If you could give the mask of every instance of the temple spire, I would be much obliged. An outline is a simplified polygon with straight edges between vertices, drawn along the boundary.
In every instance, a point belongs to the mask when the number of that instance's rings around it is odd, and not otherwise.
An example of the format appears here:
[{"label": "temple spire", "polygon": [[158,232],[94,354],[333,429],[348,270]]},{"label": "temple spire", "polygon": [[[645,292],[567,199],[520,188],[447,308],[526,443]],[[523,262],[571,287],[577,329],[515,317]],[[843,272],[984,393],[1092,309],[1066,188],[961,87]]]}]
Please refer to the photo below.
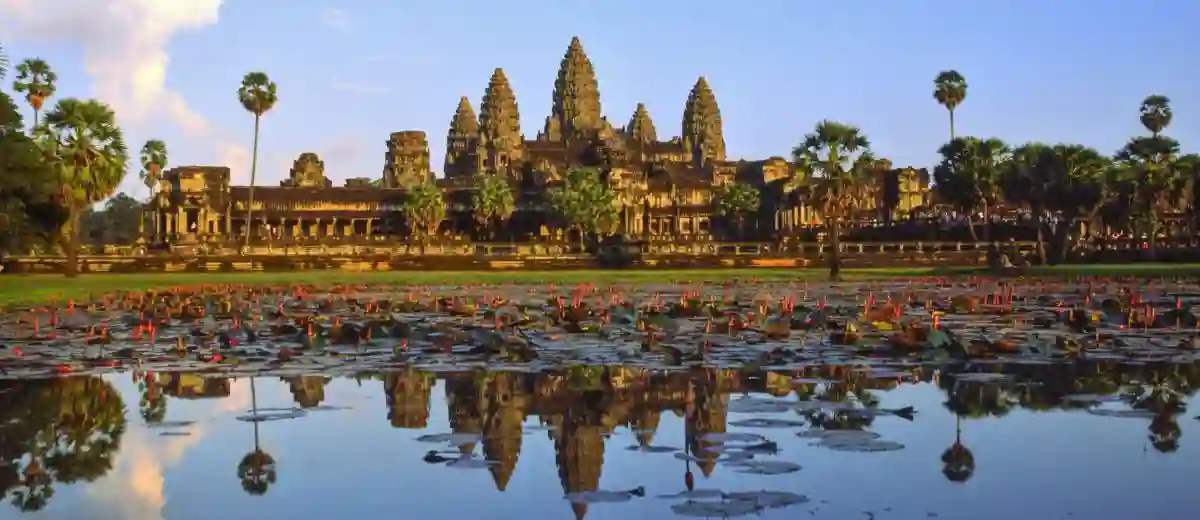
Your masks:
[{"label": "temple spire", "polygon": [[710,161],[722,161],[726,159],[721,116],[714,94],[705,77],[701,75],[690,93],[685,107],[682,125],[682,135],[685,152],[691,155],[693,164],[699,167]]},{"label": "temple spire", "polygon": [[501,68],[496,68],[490,80],[482,101],[479,122],[481,144],[485,146],[487,154],[483,166],[494,171],[507,170],[510,164],[520,159],[524,139],[521,130],[517,101],[508,80]]},{"label": "temple spire", "polygon": [[573,37],[562,59],[553,94],[551,115],[546,121],[545,137],[553,141],[565,140],[579,136],[590,137],[600,130],[603,125],[601,113],[601,105],[598,84],[593,66],[585,52],[578,37]]},{"label": "temple spire", "polygon": [[630,139],[644,143],[648,143],[657,141],[656,129],[644,103],[638,103],[628,125],[625,130]]},{"label": "temple spire", "polygon": [[478,167],[477,149],[479,142],[479,125],[474,111],[467,97],[463,96],[460,100],[455,113],[451,121],[446,141],[446,151],[443,171],[447,177],[471,176]]}]

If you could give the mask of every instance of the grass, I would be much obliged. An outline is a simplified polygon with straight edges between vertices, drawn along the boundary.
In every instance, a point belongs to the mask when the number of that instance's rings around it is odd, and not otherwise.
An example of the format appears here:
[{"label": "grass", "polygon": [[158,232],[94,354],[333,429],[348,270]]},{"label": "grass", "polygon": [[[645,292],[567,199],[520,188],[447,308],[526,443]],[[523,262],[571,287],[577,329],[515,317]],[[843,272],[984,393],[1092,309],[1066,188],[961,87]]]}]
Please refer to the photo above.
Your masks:
[{"label": "grass", "polygon": [[[126,290],[144,290],[169,287],[208,284],[281,284],[294,283],[317,284],[356,283],[446,284],[544,284],[548,283],[575,284],[586,282],[601,284],[627,284],[719,282],[735,279],[769,281],[810,280],[824,280],[829,275],[825,269],[760,269],[615,270],[511,271],[394,271],[372,272],[322,271],[252,273],[191,273],[89,274],[71,280],[59,275],[24,275],[0,276],[0,306],[34,303],[56,298],[61,300]],[[964,269],[926,268],[872,268],[843,270],[844,279],[853,280],[962,274]]]},{"label": "grass", "polygon": [[[139,290],[203,284],[280,284],[295,283],[318,284],[356,283],[453,284],[498,284],[503,283],[544,284],[548,283],[573,284],[588,282],[600,284],[627,284],[721,282],[734,279],[768,281],[825,280],[828,272],[823,269],[762,269],[619,270],[525,271],[402,271],[376,272],[316,271],[260,273],[196,273],[94,274],[68,279],[60,275],[18,275],[0,276],[0,306],[6,307],[58,299],[78,298],[124,290]],[[1200,276],[1200,264],[1143,264],[1116,265],[1075,265],[1029,268],[1024,275],[1035,277],[1122,276],[1159,277],[1168,276]],[[975,268],[869,268],[843,270],[845,280],[864,280],[902,277],[945,276],[981,274],[985,271]]]}]

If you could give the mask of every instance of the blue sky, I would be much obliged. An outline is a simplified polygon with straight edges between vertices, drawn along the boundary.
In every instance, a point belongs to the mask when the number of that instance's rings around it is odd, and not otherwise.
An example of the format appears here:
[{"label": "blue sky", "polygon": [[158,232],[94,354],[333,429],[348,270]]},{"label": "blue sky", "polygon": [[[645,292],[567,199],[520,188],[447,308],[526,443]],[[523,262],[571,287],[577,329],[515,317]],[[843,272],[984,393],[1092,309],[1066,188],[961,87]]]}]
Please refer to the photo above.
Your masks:
[{"label": "blue sky", "polygon": [[[819,120],[829,118],[861,126],[876,151],[899,165],[930,166],[947,134],[947,113],[931,99],[932,79],[941,69],[956,68],[969,80],[968,98],[956,115],[959,134],[997,136],[1015,144],[1027,141],[1078,142],[1110,153],[1140,129],[1136,111],[1142,97],[1156,92],[1170,96],[1177,117],[1168,132],[1194,152],[1200,139],[1200,45],[1196,45],[1194,22],[1200,19],[1200,3],[1182,0],[1135,3],[1119,0],[1007,0],[1003,2],[956,2],[933,0],[843,2],[672,0],[611,0],[604,2],[342,0],[0,0],[0,38],[14,62],[35,54],[48,60],[60,74],[59,96],[97,96],[114,104],[134,150],[149,136],[166,139],[174,164],[225,164],[234,169],[235,180],[248,180],[253,120],[236,102],[236,89],[244,72],[263,69],[279,84],[280,102],[263,120],[259,183],[277,184],[299,152],[319,152],[332,179],[380,175],[388,133],[416,128],[428,132],[435,171],[440,171],[446,131],[460,95],[468,95],[476,109],[493,68],[503,66],[516,94],[526,137],[533,138],[549,112],[554,76],[571,36],[578,35],[597,70],[604,112],[617,127],[627,122],[637,102],[646,103],[661,137],[677,135],[688,91],[699,75],[707,76],[722,110],[728,153],[733,159],[784,155]],[[131,175],[123,187],[145,194]]]}]

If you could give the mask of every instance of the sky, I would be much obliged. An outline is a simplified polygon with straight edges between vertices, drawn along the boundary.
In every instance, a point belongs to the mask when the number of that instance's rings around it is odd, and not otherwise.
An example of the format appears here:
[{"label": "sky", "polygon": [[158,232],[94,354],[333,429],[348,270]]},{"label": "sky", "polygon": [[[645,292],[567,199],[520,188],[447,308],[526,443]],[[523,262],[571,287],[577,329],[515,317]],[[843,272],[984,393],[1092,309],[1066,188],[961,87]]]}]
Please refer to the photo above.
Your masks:
[{"label": "sky", "polygon": [[932,99],[932,80],[940,70],[957,69],[969,82],[966,102],[955,112],[958,135],[995,136],[1014,144],[1032,141],[1081,143],[1109,154],[1142,130],[1137,118],[1140,101],[1152,92],[1170,96],[1176,119],[1166,133],[1182,141],[1185,152],[1200,150],[1200,46],[1194,38],[1200,3],[1190,0],[1014,0],[979,2],[931,0],[832,2],[797,0],[608,0],[604,2],[427,0],[0,0],[0,41],[13,63],[35,55],[48,61],[59,75],[58,97],[95,97],[113,105],[134,157],[122,190],[143,198],[148,191],[136,179],[136,152],[147,138],[166,140],[172,165],[223,165],[232,168],[235,183],[249,183],[254,118],[238,104],[235,93],[245,72],[264,71],[278,84],[279,102],[262,120],[258,185],[277,185],[300,152],[318,152],[336,185],[348,177],[380,177],[389,133],[423,129],[429,138],[433,170],[441,172],[447,130],[460,96],[468,96],[476,111],[493,69],[502,66],[516,93],[525,137],[533,139],[550,110],[554,78],[572,35],[580,37],[598,77],[604,113],[618,128],[626,123],[638,102],[646,103],[661,139],[679,134],[687,93],[700,75],[707,77],[720,106],[730,159],[784,156],[819,120],[830,119],[861,127],[875,152],[899,166],[931,167],[948,135],[947,112]]}]

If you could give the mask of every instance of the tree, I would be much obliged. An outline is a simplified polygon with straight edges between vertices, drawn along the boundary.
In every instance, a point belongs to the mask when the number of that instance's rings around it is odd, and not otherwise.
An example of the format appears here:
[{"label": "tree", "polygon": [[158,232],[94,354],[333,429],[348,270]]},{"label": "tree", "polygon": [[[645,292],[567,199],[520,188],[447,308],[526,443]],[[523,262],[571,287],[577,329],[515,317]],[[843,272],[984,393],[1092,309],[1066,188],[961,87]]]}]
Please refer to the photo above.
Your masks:
[{"label": "tree", "polygon": [[100,211],[91,211],[90,206],[82,218],[83,235],[90,242],[97,245],[115,244],[126,245],[134,243],[140,232],[139,226],[142,210],[142,204],[132,197],[124,193],[118,193],[106,201],[104,208]]},{"label": "tree", "polygon": [[16,106],[7,94],[0,92],[0,252],[28,251],[34,245],[48,243],[60,235],[61,228],[66,219],[62,206],[55,201],[60,182],[56,172],[43,158],[37,143],[23,132],[23,121]]},{"label": "tree", "polygon": [[1146,137],[1134,137],[1116,154],[1115,159],[1125,172],[1125,188],[1135,229],[1140,228],[1140,234],[1146,236],[1148,257],[1152,260],[1156,257],[1157,236],[1161,228],[1162,213],[1172,210],[1175,200],[1170,195],[1181,189],[1183,185],[1179,176],[1177,158],[1180,147],[1179,142],[1169,137],[1158,135]]},{"label": "tree", "polygon": [[549,204],[558,215],[570,228],[578,231],[581,248],[586,234],[600,235],[614,232],[619,223],[620,213],[615,194],[596,168],[570,168],[566,173],[562,184],[548,189]]},{"label": "tree", "polygon": [[955,139],[940,148],[941,161],[934,171],[935,189],[941,197],[959,210],[967,214],[968,227],[973,240],[977,240],[973,222],[974,213],[981,212],[985,221],[983,241],[990,241],[991,216],[990,210],[1000,196],[1002,176],[1005,165],[1011,158],[1010,151],[1003,141],[995,138],[984,139],[965,137]]},{"label": "tree", "polygon": [[504,177],[495,173],[482,173],[475,176],[474,181],[474,191],[472,195],[472,206],[477,223],[486,230],[489,237],[494,239],[496,235],[496,230],[501,227],[503,222],[509,219],[515,210],[515,203],[512,189]]},{"label": "tree", "polygon": [[23,511],[35,511],[44,508],[55,494],[54,484],[96,480],[110,471],[125,428],[125,408],[120,395],[109,383],[96,376],[78,376],[69,378],[0,382],[0,497],[9,498],[14,506]]},{"label": "tree", "polygon": [[[237,467],[237,475],[245,492],[254,496],[264,495],[268,490],[270,485],[276,482],[277,476],[275,461],[272,456],[261,449],[259,433],[259,420],[253,420],[254,449],[243,457]],[[257,418],[258,412],[254,377],[250,377],[250,382],[252,402],[252,415]]]},{"label": "tree", "polygon": [[964,101],[967,94],[967,83],[964,77],[955,70],[947,70],[939,73],[934,80],[935,88],[933,94],[934,99],[948,110],[950,126],[950,139],[954,140],[956,136],[954,113],[956,108]]},{"label": "tree", "polygon": [[1164,129],[1170,124],[1172,117],[1172,112],[1169,98],[1161,95],[1150,95],[1145,98],[1140,107],[1140,120],[1144,127],[1151,132],[1154,137],[1159,136]]},{"label": "tree", "polygon": [[57,76],[46,62],[38,57],[26,60],[17,66],[17,77],[13,84],[14,90],[19,93],[25,93],[27,101],[34,110],[34,128],[38,125],[40,112],[44,101],[55,94]]},{"label": "tree", "polygon": [[759,210],[761,200],[759,191],[753,187],[743,183],[735,182],[718,187],[713,198],[715,215],[728,218],[737,222],[739,238],[745,238],[745,216]]},{"label": "tree", "polygon": [[2,45],[0,45],[0,81],[7,77],[6,76],[8,71],[9,61],[6,53],[5,53]]},{"label": "tree", "polygon": [[1045,220],[1050,190],[1058,182],[1052,165],[1054,160],[1050,147],[1040,143],[1028,143],[1013,150],[1011,159],[1003,168],[1001,174],[1001,184],[1006,199],[1015,204],[1027,206],[1031,211],[1036,234],[1037,251],[1041,265],[1047,264],[1044,236]]},{"label": "tree", "polygon": [[147,141],[141,149],[140,160],[142,169],[139,176],[144,185],[148,188],[149,194],[153,198],[154,191],[162,172],[168,163],[168,155],[166,146],[164,142],[156,139],[152,139]]},{"label": "tree", "polygon": [[414,233],[424,236],[435,235],[447,213],[442,191],[434,182],[422,182],[408,189],[405,195],[403,205],[405,215]]},{"label": "tree", "polygon": [[802,142],[793,149],[793,159],[806,173],[812,183],[812,193],[828,226],[828,236],[831,243],[830,264],[830,277],[834,280],[840,279],[840,221],[852,210],[859,187],[868,179],[875,164],[867,137],[856,127],[837,122],[825,120],[817,124],[813,132],[805,136]]},{"label": "tree", "polygon": [[245,240],[248,247],[251,237],[252,219],[254,199],[254,189],[256,181],[257,157],[261,116],[273,108],[277,101],[276,84],[270,80],[265,72],[250,72],[244,76],[241,86],[238,91],[238,98],[244,109],[253,114],[255,118],[254,137],[252,155],[251,181],[246,209]]},{"label": "tree", "polygon": [[119,184],[126,172],[127,152],[121,129],[117,126],[112,109],[97,100],[62,99],[47,115],[41,140],[46,159],[53,164],[60,177],[61,185],[60,195],[68,211],[68,243],[66,275],[73,278],[78,272],[78,249],[81,232],[80,216],[87,207],[110,196]]},{"label": "tree", "polygon": [[1049,210],[1059,212],[1062,218],[1054,241],[1058,243],[1058,252],[1053,262],[1065,262],[1068,249],[1071,244],[1070,236],[1077,228],[1081,218],[1085,218],[1090,222],[1095,220],[1098,214],[1115,196],[1114,181],[1109,178],[1111,170],[1111,159],[1091,148],[1075,144],[1056,144],[1051,147],[1049,156],[1050,183],[1046,190],[1046,206]]}]

